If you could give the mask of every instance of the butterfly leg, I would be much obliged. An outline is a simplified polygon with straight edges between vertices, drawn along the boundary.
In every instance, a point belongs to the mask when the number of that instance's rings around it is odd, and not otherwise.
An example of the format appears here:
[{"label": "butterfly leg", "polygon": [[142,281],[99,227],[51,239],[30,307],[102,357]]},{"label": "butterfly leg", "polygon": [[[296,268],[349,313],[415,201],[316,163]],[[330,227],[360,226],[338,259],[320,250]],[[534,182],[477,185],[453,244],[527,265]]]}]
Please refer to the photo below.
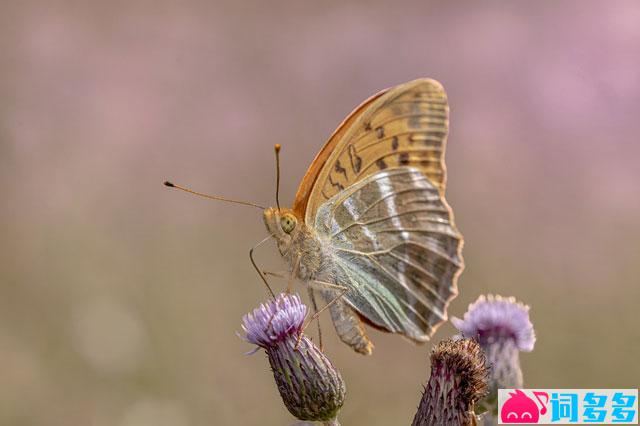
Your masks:
[{"label": "butterfly leg", "polygon": [[282,279],[287,279],[288,281],[287,288],[287,292],[290,293],[292,292],[293,284],[299,265],[300,259],[299,256],[294,264],[294,268],[290,271],[272,271],[262,270],[261,272],[266,276],[270,276]]},{"label": "butterfly leg", "polygon": [[[314,316],[318,311],[314,290],[310,287],[308,287],[308,292],[311,303],[314,311]],[[322,351],[324,350],[322,336],[322,332],[321,327],[319,319],[317,322],[318,338],[320,350]]]},{"label": "butterfly leg", "polygon": [[[339,301],[350,288],[334,284],[314,280],[313,283],[322,285],[324,287],[328,287],[340,290],[340,293],[336,296],[323,307],[319,310],[317,310],[317,306],[315,302],[315,296],[312,296],[313,293],[311,293],[313,290],[311,286],[308,287],[310,292],[310,297],[312,297],[312,301],[314,309],[314,313],[307,323],[302,328],[298,337],[298,340],[295,347],[297,349],[301,340],[304,331],[313,321],[318,319],[321,313]],[[317,326],[320,327],[319,321]]]},{"label": "butterfly leg", "polygon": [[[364,355],[371,355],[374,346],[366,334],[362,321],[358,315],[341,297],[347,292],[343,290],[347,287],[320,281],[314,281],[324,299],[328,302],[324,309],[329,309],[337,333],[339,337],[343,342],[352,347],[355,351]],[[342,290],[339,295],[335,298],[336,290]]]},{"label": "butterfly leg", "polygon": [[286,289],[284,290],[288,293],[292,293],[292,286],[289,275],[291,273],[288,271],[275,271],[261,270],[262,274],[266,277],[274,277],[279,279],[288,280],[288,284]]},{"label": "butterfly leg", "polygon": [[[271,326],[272,322],[276,315],[278,311],[278,309],[276,309],[272,314],[269,319],[269,320],[265,329],[267,330],[271,328]],[[280,299],[276,299],[276,304],[280,303]],[[278,306],[277,304],[276,306]]]},{"label": "butterfly leg", "polygon": [[286,275],[287,272],[281,271],[271,271],[263,270],[262,273],[267,276],[270,276],[283,279],[288,279],[288,277]]},{"label": "butterfly leg", "polygon": [[300,256],[298,256],[293,264],[293,268],[291,270],[288,280],[287,289],[287,293],[292,293],[293,289],[293,284],[294,280],[297,275],[300,262]]}]

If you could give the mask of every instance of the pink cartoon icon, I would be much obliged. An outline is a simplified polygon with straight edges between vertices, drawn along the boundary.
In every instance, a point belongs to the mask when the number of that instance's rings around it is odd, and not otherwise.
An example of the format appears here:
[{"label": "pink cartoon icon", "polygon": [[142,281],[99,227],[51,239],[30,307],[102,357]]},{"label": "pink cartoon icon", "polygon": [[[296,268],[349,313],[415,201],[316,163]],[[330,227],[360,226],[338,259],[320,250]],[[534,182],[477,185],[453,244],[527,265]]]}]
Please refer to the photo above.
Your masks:
[{"label": "pink cartoon icon", "polygon": [[[546,406],[550,396],[545,392],[533,392],[535,397],[540,405],[540,411],[536,402],[520,390],[509,393],[510,397],[503,405],[501,411],[501,419],[503,423],[515,423],[524,424],[538,423],[540,414],[544,415],[547,410]],[[545,398],[544,404],[541,400],[541,397]]]}]

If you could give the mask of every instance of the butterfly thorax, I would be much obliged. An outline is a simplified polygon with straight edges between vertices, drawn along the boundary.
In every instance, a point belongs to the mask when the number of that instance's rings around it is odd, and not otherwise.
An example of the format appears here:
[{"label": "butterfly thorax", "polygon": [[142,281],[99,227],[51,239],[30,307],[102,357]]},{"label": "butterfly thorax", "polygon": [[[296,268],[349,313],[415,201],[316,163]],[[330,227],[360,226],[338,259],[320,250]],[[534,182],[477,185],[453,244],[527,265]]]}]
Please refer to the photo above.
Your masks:
[{"label": "butterfly thorax", "polygon": [[291,209],[283,209],[269,208],[264,211],[264,220],[267,230],[276,240],[279,251],[291,270],[295,272],[296,277],[304,281],[309,281],[324,275],[331,267],[327,245],[323,243],[314,230],[308,226]]}]

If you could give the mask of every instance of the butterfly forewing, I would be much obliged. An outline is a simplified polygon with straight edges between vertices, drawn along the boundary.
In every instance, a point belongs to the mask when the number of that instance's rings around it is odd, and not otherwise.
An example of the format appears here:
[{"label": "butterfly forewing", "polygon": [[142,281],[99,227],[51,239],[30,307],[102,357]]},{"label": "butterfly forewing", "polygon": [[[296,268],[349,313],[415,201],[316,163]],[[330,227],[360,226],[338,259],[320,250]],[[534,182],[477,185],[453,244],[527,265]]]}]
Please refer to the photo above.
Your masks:
[{"label": "butterfly forewing", "polygon": [[315,219],[315,228],[322,238],[328,239],[336,268],[335,281],[351,289],[344,297],[353,308],[372,323],[389,331],[401,333],[414,340],[425,341],[437,325],[446,319],[446,308],[450,300],[456,293],[455,279],[462,266],[459,250],[461,238],[452,222],[449,208],[443,201],[438,188],[420,170],[410,167],[401,167],[376,172],[332,197],[321,206]]},{"label": "butterfly forewing", "polygon": [[315,175],[305,176],[296,200],[296,205],[304,204],[306,221],[311,224],[320,205],[352,184],[380,171],[397,167],[410,166],[424,173],[437,188],[443,194],[446,179],[443,158],[448,128],[448,106],[445,92],[438,82],[428,79],[422,79],[398,86],[373,97],[354,112],[337,131],[325,147],[325,158],[317,158],[313,165],[322,167]]}]

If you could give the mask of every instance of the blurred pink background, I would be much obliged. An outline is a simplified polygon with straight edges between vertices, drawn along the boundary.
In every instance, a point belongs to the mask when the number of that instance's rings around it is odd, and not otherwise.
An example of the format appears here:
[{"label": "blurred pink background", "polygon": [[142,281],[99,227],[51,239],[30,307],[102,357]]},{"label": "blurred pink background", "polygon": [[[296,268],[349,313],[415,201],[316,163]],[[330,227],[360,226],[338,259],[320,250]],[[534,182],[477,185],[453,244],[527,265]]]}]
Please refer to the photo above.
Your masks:
[{"label": "blurred pink background", "polygon": [[[451,131],[447,156],[449,183],[447,196],[466,241],[464,254],[467,265],[449,314],[461,317],[468,303],[487,292],[512,295],[532,306],[531,315],[539,338],[535,351],[522,357],[526,387],[559,388],[630,388],[640,383],[640,331],[637,311],[640,300],[640,143],[640,3],[635,1],[481,2],[442,1],[396,2],[37,2],[5,2],[0,15],[0,175],[4,183],[0,225],[0,425],[176,426],[199,425],[287,425],[294,422],[280,401],[263,355],[243,356],[251,347],[235,336],[242,316],[266,296],[248,260],[247,250],[266,235],[259,210],[203,200],[167,190],[161,183],[168,178],[206,192],[273,205],[274,199],[273,143],[282,143],[282,201],[288,205],[306,168],[331,132],[353,107],[380,89],[420,77],[433,77],[445,84],[451,105]],[[348,397],[340,418],[345,425],[393,425],[410,423],[428,374],[429,344],[416,348],[399,337],[370,332],[377,348],[371,358],[360,357],[339,342],[327,318],[323,318],[327,351],[347,381]],[[258,262],[273,270],[282,269],[274,245],[258,250]],[[433,337],[437,342],[455,332],[448,324]]]}]

